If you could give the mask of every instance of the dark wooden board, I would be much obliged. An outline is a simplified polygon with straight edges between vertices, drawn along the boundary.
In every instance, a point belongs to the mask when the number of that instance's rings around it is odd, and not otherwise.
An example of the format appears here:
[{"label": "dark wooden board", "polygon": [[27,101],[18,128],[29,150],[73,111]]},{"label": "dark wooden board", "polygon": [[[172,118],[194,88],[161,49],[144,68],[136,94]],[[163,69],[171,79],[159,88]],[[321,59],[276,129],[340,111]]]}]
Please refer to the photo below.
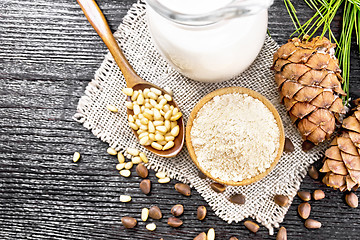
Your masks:
[{"label": "dark wooden board", "polygon": [[[173,189],[176,181],[172,180],[170,184],[161,185],[157,183],[152,171],[150,177],[153,183],[153,190],[150,196],[143,195],[138,188],[140,180],[136,175],[126,179],[120,176],[115,168],[116,159],[106,153],[107,145],[99,140],[79,124],[72,120],[79,99],[83,94],[84,89],[101,63],[106,50],[102,42],[88,23],[76,2],[72,0],[47,1],[43,0],[0,0],[0,239],[161,239],[191,239],[201,232],[211,227],[215,228],[218,239],[227,239],[233,235],[241,239],[275,239],[275,236],[269,236],[266,228],[262,227],[257,234],[249,233],[241,223],[228,224],[217,217],[197,192],[193,191],[191,198],[180,195]],[[300,188],[304,190],[324,189],[327,197],[323,200],[312,203],[311,217],[322,222],[323,226],[320,230],[307,230],[295,211],[300,200],[296,197],[282,225],[288,229],[289,239],[360,239],[357,234],[360,223],[359,209],[351,209],[344,203],[343,194],[329,189],[319,182],[306,177]],[[269,12],[269,31],[275,40],[282,45],[294,30],[282,1],[276,0]],[[156,222],[158,229],[154,232],[146,231],[144,222],[139,222],[138,227],[133,230],[125,230],[120,221],[121,217],[128,215],[140,218],[141,208],[157,205],[163,210],[164,219]],[[114,32],[127,11],[135,0],[118,1],[114,0],[98,1]],[[360,60],[355,45],[352,51],[351,94],[353,98],[360,97]],[[170,215],[171,206],[178,203],[185,205],[185,213],[181,218],[185,225],[175,230],[167,226],[166,220]],[[301,21],[306,20],[312,13],[301,0],[296,2]],[[201,222],[196,219],[196,210],[198,205],[205,205],[209,210],[207,218]],[[131,203],[119,203],[119,195],[125,193],[129,194],[134,198]],[[81,151],[82,159],[77,163],[72,162],[73,151]],[[341,24],[341,16],[337,16],[337,25]]]}]

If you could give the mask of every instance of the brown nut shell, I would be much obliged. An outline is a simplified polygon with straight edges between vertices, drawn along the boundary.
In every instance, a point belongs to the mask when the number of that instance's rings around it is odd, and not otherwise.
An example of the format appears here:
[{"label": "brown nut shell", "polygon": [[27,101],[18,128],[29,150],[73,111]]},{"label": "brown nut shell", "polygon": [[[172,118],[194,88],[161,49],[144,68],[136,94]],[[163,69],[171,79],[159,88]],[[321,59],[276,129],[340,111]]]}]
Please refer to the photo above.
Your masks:
[{"label": "brown nut shell", "polygon": [[236,194],[232,196],[231,196],[229,200],[231,200],[229,201],[235,204],[244,204],[245,202],[245,196],[241,194]]},{"label": "brown nut shell", "polygon": [[281,227],[278,232],[276,238],[276,240],[287,240],[287,231],[285,227]]},{"label": "brown nut shell", "polygon": [[183,221],[175,217],[169,217],[168,220],[168,222],[167,222],[169,226],[174,227],[180,227],[183,223]]},{"label": "brown nut shell", "polygon": [[202,220],[206,217],[207,211],[206,207],[204,206],[199,206],[197,210],[197,219],[201,221]]},{"label": "brown nut shell", "polygon": [[175,183],[175,189],[180,193],[185,196],[190,196],[191,194],[191,189],[189,185],[181,183],[177,183],[176,185]]},{"label": "brown nut shell", "polygon": [[145,179],[141,181],[139,186],[143,193],[145,194],[149,194],[151,190],[151,181],[149,179]]},{"label": "brown nut shell", "polygon": [[306,203],[301,203],[298,207],[298,212],[301,218],[306,219],[309,217],[311,210],[311,205],[309,203],[305,202]]},{"label": "brown nut shell", "polygon": [[220,193],[224,192],[226,190],[226,186],[222,184],[214,182],[210,184],[210,186],[215,192]]},{"label": "brown nut shell", "polygon": [[149,217],[153,218],[151,219],[155,219],[157,220],[162,218],[162,213],[160,209],[158,209],[160,208],[156,206],[152,206],[149,210]]},{"label": "brown nut shell", "polygon": [[289,153],[294,151],[294,146],[292,142],[289,138],[286,137],[285,139],[284,146],[284,152],[288,152]]},{"label": "brown nut shell", "polygon": [[259,229],[260,228],[259,225],[253,222],[248,220],[249,221],[245,221],[244,223],[245,227],[249,229],[251,232],[256,233]]},{"label": "brown nut shell", "polygon": [[309,170],[308,168],[308,173],[311,178],[315,180],[317,180],[319,177],[319,173],[317,169],[313,166],[310,166]]},{"label": "brown nut shell", "polygon": [[146,178],[148,175],[148,169],[143,165],[145,164],[138,164],[136,168],[136,173],[142,178]]},{"label": "brown nut shell", "polygon": [[302,199],[304,201],[309,201],[311,200],[311,196],[310,192],[303,191],[299,191],[297,194],[301,200]]},{"label": "brown nut shell", "polygon": [[125,228],[134,228],[137,224],[137,220],[135,218],[129,217],[123,217],[122,216],[121,221]]},{"label": "brown nut shell", "polygon": [[184,209],[183,205],[179,204],[175,205],[174,205],[171,210],[172,215],[174,215],[176,217],[182,215],[184,211]]},{"label": "brown nut shell", "polygon": [[345,200],[349,207],[350,206],[352,208],[357,208],[358,206],[358,197],[352,192],[350,193],[345,196]]},{"label": "brown nut shell", "polygon": [[311,150],[315,145],[315,144],[310,141],[307,140],[303,142],[302,146],[302,150],[305,152],[307,152]]},{"label": "brown nut shell", "polygon": [[311,219],[307,219],[304,224],[306,228],[311,229],[316,229],[321,228],[321,222]]},{"label": "brown nut shell", "polygon": [[283,195],[275,195],[274,198],[275,203],[278,205],[283,207],[288,205],[289,199],[287,196]]},{"label": "brown nut shell", "polygon": [[325,198],[325,193],[321,190],[316,190],[313,192],[313,196],[314,200],[320,200],[324,198]]},{"label": "brown nut shell", "polygon": [[233,236],[232,238],[231,236],[229,240],[238,240],[238,238],[237,238]]}]

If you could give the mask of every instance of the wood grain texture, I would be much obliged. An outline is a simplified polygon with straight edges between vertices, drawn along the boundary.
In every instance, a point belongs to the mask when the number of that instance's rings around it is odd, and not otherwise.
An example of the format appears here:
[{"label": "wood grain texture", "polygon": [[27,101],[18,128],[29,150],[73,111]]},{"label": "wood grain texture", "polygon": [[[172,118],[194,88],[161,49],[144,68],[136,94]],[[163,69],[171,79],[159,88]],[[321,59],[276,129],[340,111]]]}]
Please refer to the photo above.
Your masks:
[{"label": "wood grain texture", "polygon": [[[133,170],[133,177],[126,179],[121,177],[115,169],[116,159],[106,153],[107,145],[96,138],[90,132],[71,119],[75,112],[77,103],[86,86],[101,63],[106,52],[105,46],[87,21],[77,3],[72,0],[49,1],[45,0],[0,0],[0,239],[161,239],[191,239],[201,232],[215,226],[217,239],[227,239],[234,235],[241,239],[276,239],[268,234],[264,226],[255,234],[251,233],[240,223],[228,224],[218,218],[197,192],[193,190],[191,197],[180,196],[173,188],[176,181],[172,180],[170,184],[161,185],[156,182],[153,171],[149,173],[154,186],[151,195],[146,197],[138,187],[140,179]],[[289,239],[359,239],[357,232],[360,224],[360,209],[352,209],[345,204],[342,194],[329,189],[319,182],[306,177],[300,189],[312,191],[319,188],[325,191],[326,198],[317,202],[311,201],[312,209],[311,217],[322,222],[323,228],[316,230],[307,230],[295,211],[300,200],[296,197],[282,225],[287,228]],[[294,30],[282,1],[276,0],[269,12],[269,31],[275,40],[282,45]],[[159,221],[155,221],[158,227],[155,232],[148,232],[141,221],[134,230],[127,230],[119,223],[122,216],[133,216],[140,220],[141,208],[157,205],[163,210],[164,218]],[[98,0],[98,4],[103,11],[113,32],[117,28],[126,12],[136,0]],[[353,98],[360,97],[360,59],[354,44],[352,51],[351,93]],[[185,205],[185,214],[180,217],[184,222],[183,226],[174,230],[165,223],[170,215],[171,206],[179,203]],[[294,1],[302,21],[306,20],[312,13],[302,1]],[[209,210],[206,219],[200,222],[196,217],[196,210],[198,205],[205,205]],[[119,194],[130,194],[134,200],[129,203],[119,203]],[[72,162],[73,151],[81,151],[82,159],[77,163]],[[338,29],[341,22],[341,16],[337,16],[334,27]]]}]

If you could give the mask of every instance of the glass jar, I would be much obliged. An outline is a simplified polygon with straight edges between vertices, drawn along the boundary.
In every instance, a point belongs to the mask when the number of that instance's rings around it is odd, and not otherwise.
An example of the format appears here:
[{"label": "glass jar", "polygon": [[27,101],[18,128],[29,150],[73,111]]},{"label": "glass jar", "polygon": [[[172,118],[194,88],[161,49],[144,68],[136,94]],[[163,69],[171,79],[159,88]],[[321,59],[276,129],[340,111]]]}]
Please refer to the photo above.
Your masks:
[{"label": "glass jar", "polygon": [[147,6],[147,18],[150,31],[155,45],[168,62],[178,71],[191,79],[204,82],[219,82],[228,80],[246,70],[255,59],[263,45],[267,29],[268,17],[267,10],[274,0],[146,0]]}]

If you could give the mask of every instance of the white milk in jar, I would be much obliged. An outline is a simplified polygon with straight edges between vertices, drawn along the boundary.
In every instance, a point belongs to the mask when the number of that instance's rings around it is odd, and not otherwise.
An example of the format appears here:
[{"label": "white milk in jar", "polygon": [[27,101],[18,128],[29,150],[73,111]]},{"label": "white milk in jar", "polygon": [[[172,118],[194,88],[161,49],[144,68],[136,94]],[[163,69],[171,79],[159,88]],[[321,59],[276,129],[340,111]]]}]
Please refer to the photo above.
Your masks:
[{"label": "white milk in jar", "polygon": [[[205,82],[219,82],[228,80],[246,70],[255,59],[263,45],[266,33],[268,17],[267,10],[268,5],[258,10],[253,14],[246,14],[242,16],[237,12],[235,17],[231,17],[232,9],[237,10],[243,10],[241,4],[247,2],[251,4],[260,1],[252,0],[248,1],[218,0],[147,0],[147,16],[150,31],[155,44],[162,54],[173,66],[178,71],[184,75],[194,80]],[[219,17],[219,15],[223,10],[227,15]],[[231,5],[235,7],[224,10]],[[203,19],[208,19],[207,22],[202,22]],[[212,18],[216,19],[211,22]]]}]

